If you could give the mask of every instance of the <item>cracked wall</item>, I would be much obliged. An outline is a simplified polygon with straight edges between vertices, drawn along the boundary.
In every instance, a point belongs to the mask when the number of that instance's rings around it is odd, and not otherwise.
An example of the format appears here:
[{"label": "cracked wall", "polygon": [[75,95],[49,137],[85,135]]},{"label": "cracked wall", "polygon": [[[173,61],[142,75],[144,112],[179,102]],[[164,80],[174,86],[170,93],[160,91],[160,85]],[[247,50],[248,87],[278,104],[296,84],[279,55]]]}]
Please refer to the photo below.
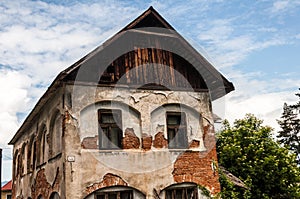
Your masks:
[{"label": "cracked wall", "polygon": [[[212,112],[208,92],[197,93],[191,92],[170,91],[138,90],[123,88],[99,87],[95,88],[83,86],[70,87],[68,92],[72,93],[72,106],[67,107],[69,113],[74,119],[66,126],[65,139],[69,144],[66,148],[66,156],[73,156],[75,161],[66,163],[66,190],[77,190],[66,194],[71,198],[78,194],[82,198],[87,197],[90,193],[81,191],[103,181],[107,173],[118,176],[130,187],[133,187],[145,194],[147,198],[155,197],[153,190],[157,190],[160,195],[166,187],[177,183],[188,182],[200,184],[215,194],[220,191],[217,171],[213,171],[211,164],[217,160],[215,147]],[[122,141],[123,149],[117,150],[99,150],[97,109],[109,108],[122,110]],[[187,116],[187,128],[189,148],[185,150],[169,150],[168,146],[165,114],[168,110],[185,112]],[[194,172],[198,175],[194,178],[188,177]],[[199,166],[199,169],[194,169],[193,166]]]}]

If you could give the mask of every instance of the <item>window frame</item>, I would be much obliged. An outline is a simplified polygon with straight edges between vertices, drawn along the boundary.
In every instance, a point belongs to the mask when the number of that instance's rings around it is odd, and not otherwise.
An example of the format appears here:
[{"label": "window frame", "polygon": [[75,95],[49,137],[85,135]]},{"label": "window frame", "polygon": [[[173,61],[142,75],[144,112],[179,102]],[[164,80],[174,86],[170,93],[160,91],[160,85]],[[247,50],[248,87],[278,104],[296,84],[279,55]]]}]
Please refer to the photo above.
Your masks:
[{"label": "window frame", "polygon": [[[181,199],[198,199],[198,190],[197,186],[182,186],[178,187],[175,187],[169,188],[165,190],[165,199],[176,199],[176,191],[182,191],[181,195],[182,193]],[[190,193],[194,195],[192,197],[188,197],[188,190],[192,190],[191,191]]]},{"label": "window frame", "polygon": [[[168,111],[166,113],[166,123],[168,142],[168,148],[171,149],[187,149],[188,147],[187,128],[186,114],[184,112]],[[169,118],[171,117],[180,117],[180,122],[176,124],[169,124]],[[180,138],[183,138],[183,143],[180,143]],[[171,136],[171,131],[175,132],[173,136]]]},{"label": "window frame", "polygon": [[101,199],[108,199],[109,199],[109,195],[112,194],[116,194],[116,199],[122,199],[121,194],[127,192],[125,193],[129,193],[129,199],[133,199],[133,190],[122,190],[118,191],[108,191],[97,193],[95,195],[95,199],[100,199],[102,198],[99,196],[103,196],[104,194],[104,198]]},{"label": "window frame", "polygon": [[[99,138],[98,148],[101,150],[117,150],[122,149],[122,111],[119,109],[98,109],[98,140]],[[113,117],[114,123],[103,123],[102,120],[103,115],[108,115]],[[111,142],[112,136],[111,138],[111,134],[114,133],[111,131],[112,128],[116,129],[117,137],[117,144]],[[103,135],[105,134],[107,141],[111,140],[107,144],[107,146],[102,146],[103,141]],[[106,134],[103,130],[104,129],[108,129],[107,130]]]}]

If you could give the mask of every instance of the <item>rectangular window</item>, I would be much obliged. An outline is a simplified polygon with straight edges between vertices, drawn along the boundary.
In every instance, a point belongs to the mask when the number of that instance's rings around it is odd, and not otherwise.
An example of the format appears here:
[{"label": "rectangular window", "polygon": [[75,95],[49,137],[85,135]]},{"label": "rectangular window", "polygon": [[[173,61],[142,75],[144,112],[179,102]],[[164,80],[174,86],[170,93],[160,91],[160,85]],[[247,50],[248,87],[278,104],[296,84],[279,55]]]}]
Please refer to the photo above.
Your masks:
[{"label": "rectangular window", "polygon": [[187,139],[186,120],[185,113],[181,112],[167,112],[166,116],[167,120],[167,124],[168,144],[168,148],[173,149],[182,149],[187,148],[188,143]]},{"label": "rectangular window", "polygon": [[197,199],[198,197],[197,187],[183,187],[181,188],[177,188],[166,190],[166,199]]},{"label": "rectangular window", "polygon": [[122,123],[121,110],[109,109],[101,109],[99,110],[98,111],[99,131],[99,149],[118,149],[122,148],[121,144],[122,138],[122,129],[121,131]]},{"label": "rectangular window", "polygon": [[100,193],[96,195],[96,199],[133,199],[133,192],[129,190],[127,191],[120,191],[110,192],[106,192]]},{"label": "rectangular window", "polygon": [[10,194],[6,196],[6,199],[12,199],[12,194],[11,196]]}]

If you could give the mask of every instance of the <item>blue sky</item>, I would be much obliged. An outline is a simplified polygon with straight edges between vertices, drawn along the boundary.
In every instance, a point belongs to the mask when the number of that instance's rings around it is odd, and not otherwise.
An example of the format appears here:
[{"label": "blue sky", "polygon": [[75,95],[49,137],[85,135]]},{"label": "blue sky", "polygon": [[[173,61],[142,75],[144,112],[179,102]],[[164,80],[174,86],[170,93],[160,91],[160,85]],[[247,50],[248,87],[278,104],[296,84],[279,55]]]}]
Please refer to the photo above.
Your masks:
[{"label": "blue sky", "polygon": [[264,120],[266,124],[278,129],[276,119],[280,119],[283,103],[294,103],[298,99],[294,96],[300,86],[300,0],[264,0],[256,1],[224,0],[173,1],[169,0],[163,1],[77,1],[64,0],[44,1],[16,0],[17,1],[1,0],[0,6],[0,147],[4,148],[4,170],[2,174],[4,181],[11,178],[11,148],[7,144],[39,98],[50,84],[58,73],[76,61],[99,45],[139,15],[151,5],[184,37],[235,85],[236,90],[225,97],[213,103],[215,112],[223,118],[232,120],[243,117],[247,113],[253,113]]}]

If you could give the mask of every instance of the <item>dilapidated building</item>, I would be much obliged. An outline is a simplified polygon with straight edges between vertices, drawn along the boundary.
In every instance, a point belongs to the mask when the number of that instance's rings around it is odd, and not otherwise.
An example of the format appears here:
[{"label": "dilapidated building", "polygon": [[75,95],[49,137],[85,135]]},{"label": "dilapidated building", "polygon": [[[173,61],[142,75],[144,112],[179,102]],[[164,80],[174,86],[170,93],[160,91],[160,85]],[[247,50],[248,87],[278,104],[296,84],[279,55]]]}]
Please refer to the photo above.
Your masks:
[{"label": "dilapidated building", "polygon": [[223,76],[181,36],[177,33],[171,25],[151,7],[149,9],[103,44],[59,74],[39,101],[10,142],[14,146],[13,155],[13,198],[38,199],[47,198],[124,199],[141,198],[172,199],[205,198],[204,193],[214,195],[221,191],[218,179],[217,162],[214,133],[214,121],[212,112],[211,101],[220,98],[234,89],[233,85]]}]

